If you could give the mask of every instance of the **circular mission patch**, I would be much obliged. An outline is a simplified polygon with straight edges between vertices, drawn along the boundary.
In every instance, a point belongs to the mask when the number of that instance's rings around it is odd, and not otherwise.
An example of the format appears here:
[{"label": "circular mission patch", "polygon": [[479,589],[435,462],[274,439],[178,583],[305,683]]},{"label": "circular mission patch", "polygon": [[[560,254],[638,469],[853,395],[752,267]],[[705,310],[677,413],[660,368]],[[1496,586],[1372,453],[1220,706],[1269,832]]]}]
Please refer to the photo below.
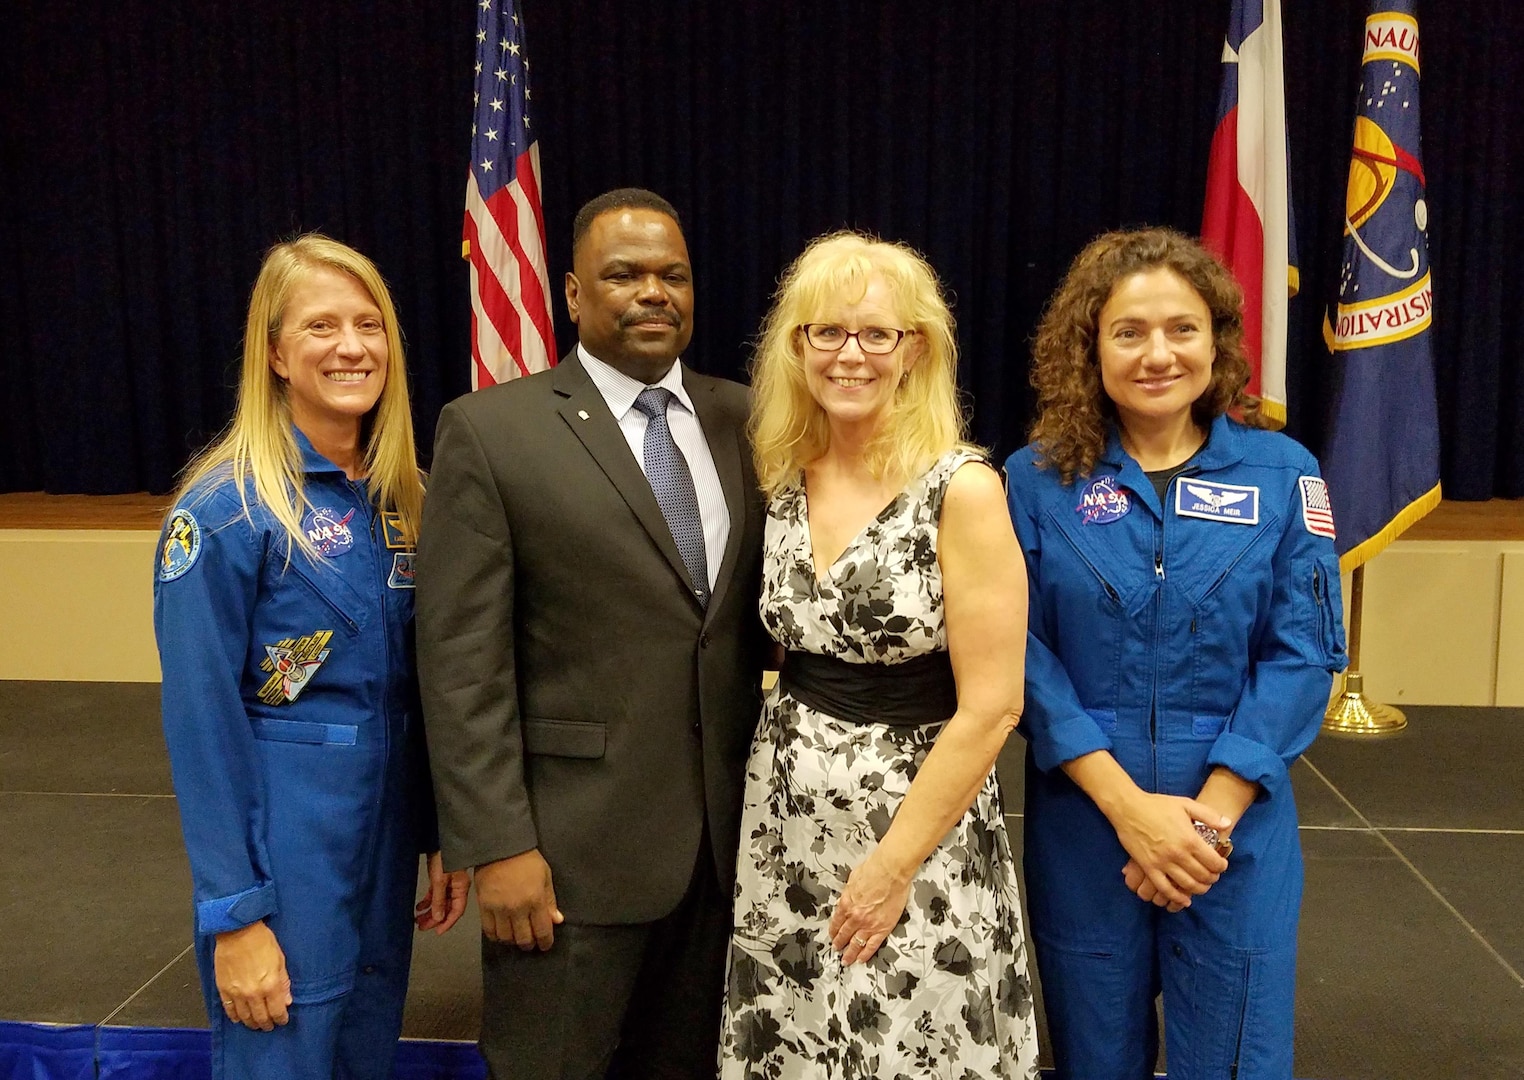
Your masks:
[{"label": "circular mission patch", "polygon": [[182,576],[192,568],[200,553],[202,540],[199,524],[189,510],[182,507],[175,510],[168,523],[161,553],[159,576],[161,581],[172,581]]}]

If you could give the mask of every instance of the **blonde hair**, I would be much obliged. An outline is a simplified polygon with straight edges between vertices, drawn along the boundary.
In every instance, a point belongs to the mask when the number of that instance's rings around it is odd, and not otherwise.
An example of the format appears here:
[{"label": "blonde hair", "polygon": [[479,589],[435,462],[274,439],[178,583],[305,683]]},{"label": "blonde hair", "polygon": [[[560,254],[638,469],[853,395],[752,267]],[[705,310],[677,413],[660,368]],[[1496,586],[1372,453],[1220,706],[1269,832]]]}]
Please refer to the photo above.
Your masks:
[{"label": "blonde hair", "polygon": [[255,497],[286,530],[288,560],[294,547],[317,559],[317,551],[301,527],[302,508],[312,508],[304,492],[302,458],[293,433],[287,383],[275,373],[269,362],[292,291],[310,271],[325,267],[350,275],[364,287],[381,313],[388,349],[385,384],[377,404],[362,421],[365,469],[373,503],[381,510],[397,514],[400,531],[409,539],[417,536],[424,492],[417,462],[402,339],[393,303],[379,271],[368,258],[346,245],[316,232],[276,244],[266,254],[251,294],[244,341],[242,370],[236,410],[227,430],[187,465],[175,495],[175,503],[208,479],[227,477],[237,486],[245,517],[249,516],[249,482],[251,478]]},{"label": "blonde hair", "polygon": [[860,232],[844,230],[816,238],[782,275],[772,308],[764,320],[752,367],[752,411],[748,427],[760,486],[769,497],[793,482],[807,465],[824,455],[829,443],[828,419],[811,394],[806,381],[802,325],[811,322],[833,302],[860,300],[875,277],[887,285],[904,328],[917,334],[902,344],[924,343],[917,361],[906,371],[888,412],[867,449],[867,463],[875,476],[900,481],[916,476],[945,452],[963,443],[966,425],[956,386],[957,348],[953,318],[938,278],[926,259],[906,244],[887,242]]}]

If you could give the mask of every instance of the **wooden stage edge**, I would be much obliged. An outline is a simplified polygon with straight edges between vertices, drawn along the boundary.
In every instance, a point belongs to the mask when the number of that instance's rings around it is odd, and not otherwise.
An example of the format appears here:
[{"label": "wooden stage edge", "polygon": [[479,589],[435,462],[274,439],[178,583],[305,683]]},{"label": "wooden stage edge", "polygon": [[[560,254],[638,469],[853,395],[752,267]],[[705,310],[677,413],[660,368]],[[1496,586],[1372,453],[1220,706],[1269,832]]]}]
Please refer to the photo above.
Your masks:
[{"label": "wooden stage edge", "polygon": [[[168,496],[145,494],[95,496],[13,493],[0,495],[0,530],[158,530],[168,505]],[[1524,499],[1495,499],[1481,502],[1446,501],[1404,533],[1402,539],[1437,541],[1524,541]]]}]

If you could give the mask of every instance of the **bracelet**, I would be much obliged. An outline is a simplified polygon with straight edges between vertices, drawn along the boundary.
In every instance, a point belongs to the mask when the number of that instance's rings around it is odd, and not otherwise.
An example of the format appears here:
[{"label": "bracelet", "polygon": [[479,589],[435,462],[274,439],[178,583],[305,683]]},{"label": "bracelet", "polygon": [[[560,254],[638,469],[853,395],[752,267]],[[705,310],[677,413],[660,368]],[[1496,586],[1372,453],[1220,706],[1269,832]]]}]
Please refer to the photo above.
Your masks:
[{"label": "bracelet", "polygon": [[1234,845],[1231,838],[1222,836],[1218,829],[1194,818],[1192,823],[1198,835],[1222,857],[1227,858],[1233,850]]}]

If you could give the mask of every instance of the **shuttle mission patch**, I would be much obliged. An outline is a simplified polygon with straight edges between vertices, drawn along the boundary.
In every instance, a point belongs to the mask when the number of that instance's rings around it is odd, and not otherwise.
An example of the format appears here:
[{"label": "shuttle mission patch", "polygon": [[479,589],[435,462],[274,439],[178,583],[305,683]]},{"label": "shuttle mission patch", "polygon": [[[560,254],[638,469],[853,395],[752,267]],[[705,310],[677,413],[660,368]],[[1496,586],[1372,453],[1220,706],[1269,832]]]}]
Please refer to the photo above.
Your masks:
[{"label": "shuttle mission patch", "polygon": [[193,567],[201,551],[202,539],[200,526],[190,511],[184,508],[177,508],[167,524],[160,560],[159,575],[161,581],[172,581],[184,575]]},{"label": "shuttle mission patch", "polygon": [[260,665],[260,670],[270,676],[258,692],[258,699],[268,705],[280,705],[295,701],[330,655],[331,651],[327,646],[333,635],[330,630],[320,630],[296,639],[288,638],[264,647],[267,657]]}]

